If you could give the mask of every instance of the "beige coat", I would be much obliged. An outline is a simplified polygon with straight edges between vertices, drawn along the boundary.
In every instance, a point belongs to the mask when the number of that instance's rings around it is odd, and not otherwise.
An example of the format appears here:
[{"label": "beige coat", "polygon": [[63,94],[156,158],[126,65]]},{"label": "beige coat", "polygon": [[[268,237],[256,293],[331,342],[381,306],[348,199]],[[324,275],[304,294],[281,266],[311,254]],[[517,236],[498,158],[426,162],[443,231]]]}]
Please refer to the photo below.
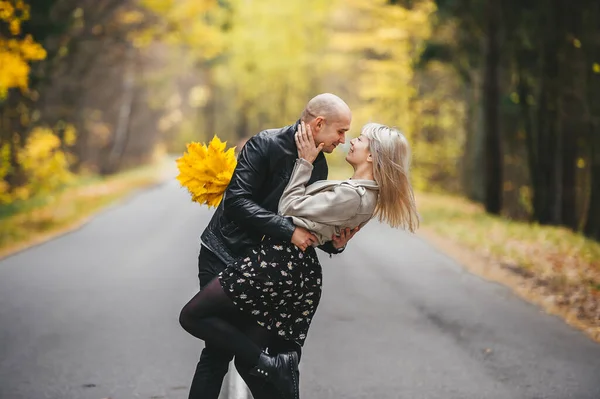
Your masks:
[{"label": "beige coat", "polygon": [[378,193],[378,184],[372,180],[328,180],[318,181],[306,187],[313,168],[312,164],[303,159],[297,159],[289,182],[279,202],[279,214],[285,216],[291,216],[294,224],[312,231],[319,238],[318,246],[330,240],[334,234],[339,234],[340,230],[347,227],[352,228],[366,224],[372,217],[377,203]]}]

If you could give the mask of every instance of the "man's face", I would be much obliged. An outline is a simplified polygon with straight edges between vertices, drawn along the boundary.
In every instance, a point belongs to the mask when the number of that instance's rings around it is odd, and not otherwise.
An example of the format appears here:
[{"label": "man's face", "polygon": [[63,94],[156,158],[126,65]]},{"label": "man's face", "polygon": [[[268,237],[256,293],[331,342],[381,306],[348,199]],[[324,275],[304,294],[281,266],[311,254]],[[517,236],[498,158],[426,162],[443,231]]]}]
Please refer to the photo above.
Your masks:
[{"label": "man's face", "polygon": [[337,145],[345,143],[345,134],[350,129],[351,119],[351,115],[340,115],[335,119],[332,118],[329,120],[319,117],[314,122],[313,130],[316,131],[314,138],[317,145],[324,142],[323,152],[328,153],[332,153],[337,146]]}]

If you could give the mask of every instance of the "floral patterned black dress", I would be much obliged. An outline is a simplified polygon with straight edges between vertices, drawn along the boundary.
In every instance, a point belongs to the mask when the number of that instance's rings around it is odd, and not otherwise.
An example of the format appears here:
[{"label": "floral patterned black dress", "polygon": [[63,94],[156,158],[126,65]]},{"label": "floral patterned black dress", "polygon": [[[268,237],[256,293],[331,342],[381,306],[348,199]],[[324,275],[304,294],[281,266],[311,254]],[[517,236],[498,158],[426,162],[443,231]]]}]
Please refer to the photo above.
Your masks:
[{"label": "floral patterned black dress", "polygon": [[284,243],[271,238],[265,238],[259,247],[252,250],[249,255],[234,262],[219,274],[219,281],[224,290],[240,311],[253,317],[258,324],[275,333],[281,338],[295,342],[302,346],[306,338],[310,324],[320,301],[322,282],[322,270],[314,247],[309,247],[304,253],[292,243]]}]

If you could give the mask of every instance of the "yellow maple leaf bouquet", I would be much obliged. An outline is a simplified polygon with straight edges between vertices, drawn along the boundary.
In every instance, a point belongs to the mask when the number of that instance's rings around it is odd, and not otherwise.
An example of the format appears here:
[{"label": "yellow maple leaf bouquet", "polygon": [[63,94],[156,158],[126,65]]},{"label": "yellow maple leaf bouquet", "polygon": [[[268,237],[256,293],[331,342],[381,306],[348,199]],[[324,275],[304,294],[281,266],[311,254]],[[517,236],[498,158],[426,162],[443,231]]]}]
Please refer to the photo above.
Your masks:
[{"label": "yellow maple leaf bouquet", "polygon": [[237,162],[234,151],[235,147],[226,150],[226,142],[223,142],[215,135],[208,145],[197,142],[192,142],[186,145],[186,152],[176,161],[179,172],[177,179],[183,187],[187,188],[192,197],[193,201],[209,207],[217,207],[220,203],[224,193],[230,181],[236,166]]}]

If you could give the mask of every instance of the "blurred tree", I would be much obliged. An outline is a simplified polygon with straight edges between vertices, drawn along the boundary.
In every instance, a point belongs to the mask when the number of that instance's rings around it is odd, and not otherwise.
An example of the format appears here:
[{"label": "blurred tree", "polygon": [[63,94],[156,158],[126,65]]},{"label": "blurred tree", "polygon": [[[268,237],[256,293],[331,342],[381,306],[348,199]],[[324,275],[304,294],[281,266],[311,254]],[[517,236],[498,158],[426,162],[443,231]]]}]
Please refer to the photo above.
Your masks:
[{"label": "blurred tree", "polygon": [[17,155],[20,138],[18,129],[27,123],[27,118],[21,112],[23,105],[19,100],[20,96],[27,95],[30,91],[30,62],[42,60],[46,57],[46,50],[23,30],[23,24],[30,19],[30,6],[22,0],[12,0],[10,1],[0,1],[0,145],[3,155],[3,165],[1,174],[2,184],[0,191],[6,193],[10,191],[12,185],[20,183],[17,166],[18,162]]},{"label": "blurred tree", "polygon": [[585,137],[589,147],[590,174],[589,207],[584,224],[584,231],[586,235],[600,241],[600,28],[600,3],[593,1],[586,1],[586,11],[582,18],[583,32],[581,42],[581,47],[585,55],[585,71],[583,75],[586,82],[586,120],[587,124]]},{"label": "blurred tree", "polygon": [[[463,111],[461,104],[457,104],[453,95],[457,88],[443,80],[454,77],[439,63],[426,71],[415,71],[415,65],[420,57],[425,43],[431,36],[430,18],[436,9],[432,1],[415,2],[409,10],[404,4],[391,4],[386,1],[353,0],[345,3],[346,7],[338,11],[340,24],[335,27],[331,46],[332,62],[336,61],[335,67],[346,72],[341,77],[346,79],[346,87],[354,115],[354,124],[360,126],[366,122],[376,121],[396,126],[407,136],[413,151],[413,180],[418,189],[451,189],[455,187],[457,165],[464,134],[461,129],[453,129],[460,122]],[[346,24],[349,20],[354,22],[350,25]],[[344,58],[338,59],[340,53]]]},{"label": "blurred tree", "polygon": [[256,2],[241,0],[231,3],[233,8],[230,21],[231,27],[226,37],[226,49],[222,63],[217,66],[215,77],[223,92],[230,93],[233,112],[237,116],[234,127],[236,139],[243,139],[266,127],[283,125],[297,119],[306,101],[317,92],[326,66],[323,62],[327,43],[327,21],[333,2],[322,0],[292,0],[280,3],[275,8],[267,2]]},{"label": "blurred tree", "polygon": [[27,92],[29,85],[30,62],[44,59],[47,53],[40,44],[34,41],[31,35],[22,35],[22,24],[30,18],[30,7],[23,1],[0,1],[0,100],[5,99],[9,89],[18,88],[23,92]]},{"label": "blurred tree", "polygon": [[486,26],[485,33],[485,54],[483,86],[484,94],[485,146],[484,160],[485,180],[485,190],[484,205],[487,212],[494,214],[500,214],[502,207],[502,192],[503,188],[502,165],[502,157],[499,122],[499,98],[500,38],[500,8],[496,0],[486,0],[484,5]]},{"label": "blurred tree", "polygon": [[583,0],[568,5],[560,1],[527,0],[496,2],[489,0],[292,0],[276,3],[247,0],[31,0],[0,0],[0,171],[5,185],[19,187],[27,175],[17,155],[35,129],[50,125],[62,144],[55,150],[66,151],[67,126],[73,126],[78,135],[73,150],[77,158],[77,169],[113,173],[125,167],[146,162],[167,142],[179,153],[186,141],[210,139],[214,134],[240,143],[261,129],[293,122],[308,99],[319,92],[332,91],[346,99],[354,112],[354,130],[372,119],[400,127],[413,146],[415,185],[421,189],[463,190],[469,197],[483,202],[489,212],[581,229],[594,238],[599,236],[600,169],[599,116],[600,38],[598,34],[600,6],[596,0]]},{"label": "blurred tree", "polygon": [[[470,1],[454,0],[452,1],[436,1],[437,9],[433,21],[434,32],[426,44],[418,66],[421,71],[435,61],[449,64],[460,79],[462,90],[454,92],[453,102],[463,102],[465,109],[464,123],[457,122],[453,128],[464,130],[465,139],[459,141],[462,152],[459,157],[460,171],[460,180],[463,192],[471,199],[483,202],[486,196],[485,188],[490,179],[486,179],[485,172],[486,157],[484,151],[486,147],[483,100],[486,96],[483,87],[483,76],[481,72],[484,62],[481,51],[484,46],[485,22],[484,1]],[[447,76],[446,80],[451,81],[457,77]]]},{"label": "blurred tree", "polygon": [[[501,205],[502,198],[513,198],[511,191],[518,194],[518,204],[526,210],[531,204],[531,218],[539,223],[562,224],[578,230],[584,219],[596,218],[593,205],[599,196],[586,200],[594,191],[593,165],[587,166],[594,157],[594,136],[587,133],[594,130],[598,111],[594,106],[594,65],[598,43],[597,1],[583,1],[568,5],[560,1],[547,2],[539,0],[492,2],[485,0],[437,0],[439,24],[423,55],[422,65],[433,60],[450,63],[462,77],[466,88],[475,81],[478,74],[483,77],[482,94],[484,109],[485,155],[482,160],[486,167],[486,194],[483,199],[487,210],[494,213],[520,214]],[[472,132],[479,114],[467,107],[468,127],[463,165],[468,165],[473,158],[468,153],[478,146],[472,143],[478,134]],[[465,184],[464,188],[470,197],[476,197],[472,186]],[[439,33],[452,31],[451,39]],[[464,96],[467,103],[476,96]],[[510,206],[518,205],[511,199]],[[502,170],[510,174],[502,176]]]}]

